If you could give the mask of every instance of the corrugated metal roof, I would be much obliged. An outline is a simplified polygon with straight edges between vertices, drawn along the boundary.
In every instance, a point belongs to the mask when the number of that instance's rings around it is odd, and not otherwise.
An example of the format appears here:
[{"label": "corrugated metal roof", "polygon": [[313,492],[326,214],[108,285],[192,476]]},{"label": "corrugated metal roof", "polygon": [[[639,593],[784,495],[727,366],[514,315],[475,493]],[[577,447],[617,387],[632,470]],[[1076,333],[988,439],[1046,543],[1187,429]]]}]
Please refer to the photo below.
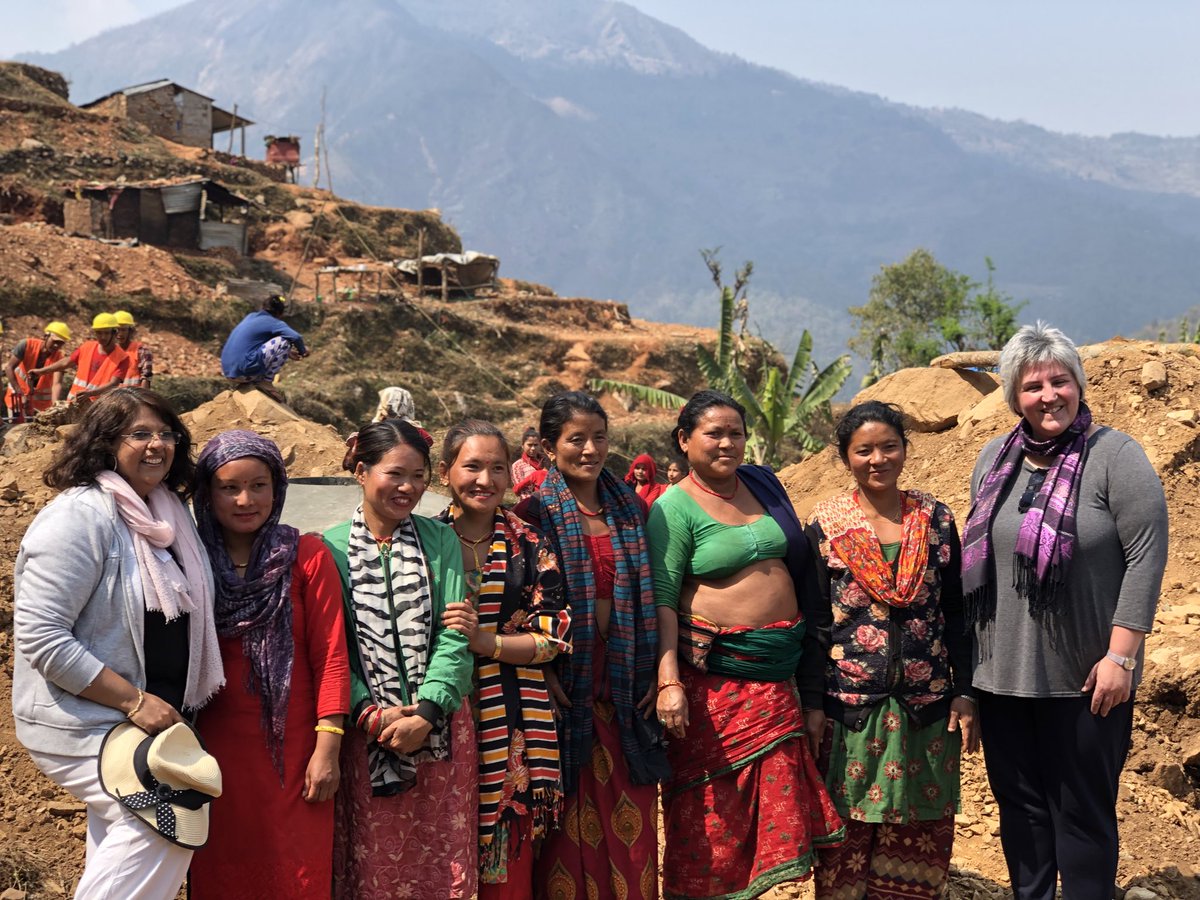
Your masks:
[{"label": "corrugated metal roof", "polygon": [[118,89],[88,103],[82,104],[80,108],[88,108],[119,94],[123,94],[127,96],[148,92],[172,85],[180,90],[185,90],[210,101],[214,99],[194,90],[178,84],[167,78],[157,80]]},{"label": "corrugated metal roof", "polygon": [[78,191],[87,192],[99,192],[114,189],[141,189],[152,190],[168,188],[178,188],[192,185],[207,186],[214,202],[235,202],[253,207],[258,205],[255,201],[232,191],[210,178],[202,176],[182,176],[184,177],[157,179],[137,182],[117,180],[111,181],[94,181],[82,183],[69,183],[64,186],[65,193],[74,194]]},{"label": "corrugated metal roof", "polygon": [[236,117],[236,122],[233,113],[227,111],[218,107],[214,104],[212,108],[212,130],[214,134],[240,127],[255,125],[254,121],[250,120],[239,113]]}]

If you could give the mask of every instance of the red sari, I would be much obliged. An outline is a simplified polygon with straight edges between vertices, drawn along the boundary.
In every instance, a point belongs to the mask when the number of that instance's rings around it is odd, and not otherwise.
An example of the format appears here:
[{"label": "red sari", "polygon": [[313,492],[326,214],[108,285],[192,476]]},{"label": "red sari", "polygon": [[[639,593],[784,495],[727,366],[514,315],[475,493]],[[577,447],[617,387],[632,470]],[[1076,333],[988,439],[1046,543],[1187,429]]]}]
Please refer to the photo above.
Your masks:
[{"label": "red sari", "polygon": [[294,658],[283,749],[284,781],[281,785],[270,756],[261,724],[261,698],[245,689],[249,666],[239,637],[219,639],[227,685],[204,709],[196,724],[208,750],[222,766],[223,794],[211,807],[210,837],[206,846],[195,853],[191,869],[192,898],[280,898],[286,900],[329,897],[332,874],[334,802],[308,803],[302,799],[306,770],[317,740],[314,728],[318,718],[346,714],[349,703],[349,673],[341,596],[341,583],[336,566],[320,539],[309,534],[301,537],[291,583]]},{"label": "red sari", "polygon": [[[632,462],[624,479],[625,483],[646,503],[647,507],[660,497],[669,485],[657,483],[657,465],[649,454],[640,454]],[[646,468],[647,482],[643,484],[638,483],[635,477],[634,471],[639,465]]]},{"label": "red sari", "polygon": [[[807,745],[798,691],[793,680],[743,677],[699,669],[688,660],[679,668],[690,713],[686,740],[672,742],[668,748],[673,777],[663,785],[666,850],[664,857],[664,895],[669,898],[748,900],[783,882],[810,878],[818,845],[839,843],[843,838],[842,824]],[[681,647],[691,646],[690,659],[701,657],[714,642],[759,634],[778,637],[797,628],[801,619],[755,628],[721,628],[694,618],[686,628],[681,621]]]},{"label": "red sari", "polygon": [[[593,666],[593,740],[590,762],[581,767],[576,790],[567,797],[559,830],[548,836],[534,865],[535,897],[551,900],[651,900],[658,898],[656,785],[633,785],[625,762],[618,727],[608,685],[605,640],[597,629]],[[597,594],[612,593],[614,559],[610,536],[589,537]]]}]

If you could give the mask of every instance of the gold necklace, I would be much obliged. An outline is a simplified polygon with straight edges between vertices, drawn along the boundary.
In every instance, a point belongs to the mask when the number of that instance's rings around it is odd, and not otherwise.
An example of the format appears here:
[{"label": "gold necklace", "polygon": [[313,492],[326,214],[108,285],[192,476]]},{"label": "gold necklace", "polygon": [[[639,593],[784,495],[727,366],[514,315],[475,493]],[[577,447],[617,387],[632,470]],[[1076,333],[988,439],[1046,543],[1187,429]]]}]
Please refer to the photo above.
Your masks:
[{"label": "gold necklace", "polygon": [[460,543],[464,546],[470,548],[475,564],[475,571],[481,571],[482,564],[478,556],[478,546],[489,540],[494,536],[490,533],[485,535],[476,541],[472,541],[466,538],[454,527],[453,529]]}]

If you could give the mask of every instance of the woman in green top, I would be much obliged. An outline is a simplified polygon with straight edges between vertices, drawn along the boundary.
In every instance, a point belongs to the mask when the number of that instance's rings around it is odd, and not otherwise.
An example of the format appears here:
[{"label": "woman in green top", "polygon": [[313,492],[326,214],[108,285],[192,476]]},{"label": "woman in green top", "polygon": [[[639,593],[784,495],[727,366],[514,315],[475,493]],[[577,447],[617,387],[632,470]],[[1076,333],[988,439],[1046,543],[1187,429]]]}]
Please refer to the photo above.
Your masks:
[{"label": "woman in green top", "polygon": [[658,713],[673,739],[668,748],[672,776],[663,785],[665,832],[663,891],[668,898],[751,898],[782,882],[807,878],[813,866],[815,845],[840,840],[842,826],[814,763],[801,703],[815,715],[814,729],[823,728],[821,680],[823,654],[817,641],[820,604],[815,561],[785,490],[768,467],[743,465],[746,434],[743,408],[730,397],[715,391],[701,391],[684,406],[672,437],[692,468],[687,478],[667,489],[651,508],[647,527],[657,603],[677,612],[678,643],[661,649]]},{"label": "woman in green top", "polygon": [[333,896],[351,898],[387,895],[411,898],[469,898],[475,895],[477,879],[477,754],[472,713],[463,699],[471,688],[474,662],[469,646],[479,621],[467,595],[457,537],[449,526],[413,513],[431,476],[428,434],[400,418],[364,426],[351,441],[345,465],[363,487],[363,501],[351,520],[324,534],[342,576],[351,671],[351,728],[341,747],[342,786],[337,796]]},{"label": "woman in green top", "polygon": [[960,742],[971,753],[979,746],[971,690],[971,647],[963,613],[958,537],[950,509],[926,493],[898,488],[907,448],[902,411],[893,405],[871,401],[850,408],[837,425],[838,453],[856,481],[856,490],[818,503],[808,527],[809,540],[820,559],[820,587],[832,614],[831,643],[826,671],[827,752],[821,756],[828,787],[847,826],[846,842],[838,848],[821,849],[817,880],[818,898],[941,897],[949,863],[958,799]]}]

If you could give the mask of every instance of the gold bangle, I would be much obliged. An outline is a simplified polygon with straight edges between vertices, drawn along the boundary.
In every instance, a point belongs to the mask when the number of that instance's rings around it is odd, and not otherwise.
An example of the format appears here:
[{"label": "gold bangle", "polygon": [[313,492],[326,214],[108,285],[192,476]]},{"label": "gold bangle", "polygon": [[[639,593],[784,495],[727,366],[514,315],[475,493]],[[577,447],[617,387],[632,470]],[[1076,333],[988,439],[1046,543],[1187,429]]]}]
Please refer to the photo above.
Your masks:
[{"label": "gold bangle", "polygon": [[137,691],[138,695],[138,699],[135,707],[126,714],[127,719],[132,721],[134,716],[140,711],[144,703],[145,695],[142,689],[138,688]]},{"label": "gold bangle", "polygon": [[668,687],[675,686],[685,689],[683,683],[678,680],[664,680],[666,681],[659,682],[657,688],[660,692]]},{"label": "gold bangle", "polygon": [[495,634],[495,644],[493,652],[491,655],[491,659],[495,660],[499,660],[503,649],[503,637],[499,634]]},{"label": "gold bangle", "polygon": [[329,733],[342,736],[346,735],[344,729],[339,727],[319,724],[314,727],[314,732],[320,732]]}]

